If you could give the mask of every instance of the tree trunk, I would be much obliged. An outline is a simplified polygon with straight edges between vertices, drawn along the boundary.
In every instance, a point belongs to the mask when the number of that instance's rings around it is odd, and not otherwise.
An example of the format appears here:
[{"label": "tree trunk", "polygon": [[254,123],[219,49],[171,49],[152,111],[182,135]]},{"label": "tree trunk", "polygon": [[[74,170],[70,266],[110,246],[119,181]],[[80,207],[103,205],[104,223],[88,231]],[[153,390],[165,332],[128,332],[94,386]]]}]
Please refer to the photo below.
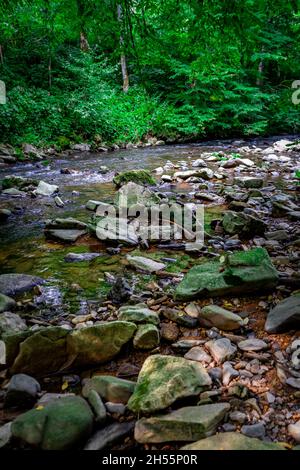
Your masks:
[{"label": "tree trunk", "polygon": [[3,66],[4,61],[3,52],[3,48],[1,44],[0,45],[0,61]]},{"label": "tree trunk", "polygon": [[84,52],[88,52],[90,48],[89,45],[89,44],[84,32],[82,30],[80,33],[80,49]]},{"label": "tree trunk", "polygon": [[124,40],[122,32],[123,18],[122,10],[122,6],[118,3],[117,8],[118,19],[120,26],[120,40],[121,58],[121,62],[120,60],[123,82],[123,90],[126,94],[127,93],[129,88],[129,77],[128,73],[127,66],[126,56],[124,52]]},{"label": "tree trunk", "polygon": [[[256,83],[257,86],[261,87],[263,84],[263,80],[264,62],[262,58],[258,66],[258,75]],[[264,48],[263,46],[261,51],[262,53],[264,52]]]}]

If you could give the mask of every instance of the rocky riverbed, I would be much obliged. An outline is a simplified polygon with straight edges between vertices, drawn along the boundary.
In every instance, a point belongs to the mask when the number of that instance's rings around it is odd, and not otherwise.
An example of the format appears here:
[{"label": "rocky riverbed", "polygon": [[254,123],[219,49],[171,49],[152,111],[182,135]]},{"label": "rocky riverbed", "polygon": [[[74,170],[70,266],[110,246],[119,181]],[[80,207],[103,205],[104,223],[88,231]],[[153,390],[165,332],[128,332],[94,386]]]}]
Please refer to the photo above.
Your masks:
[{"label": "rocky riverbed", "polygon": [[[299,198],[300,144],[297,135],[282,138],[230,141],[124,150],[93,155],[86,146],[62,155],[41,154],[39,160],[15,164],[12,150],[2,148],[0,208],[1,265],[0,280],[0,448],[19,449],[240,449],[276,450],[297,449],[300,442],[300,207]],[[187,239],[177,240],[175,223],[168,240],[158,240],[144,233],[135,216],[130,219],[130,229],[125,235],[120,229],[116,239],[101,237],[99,212],[116,206],[126,196],[131,205],[150,209],[155,203],[175,204],[188,208],[193,218],[200,204],[204,207],[204,246],[192,248]]]}]

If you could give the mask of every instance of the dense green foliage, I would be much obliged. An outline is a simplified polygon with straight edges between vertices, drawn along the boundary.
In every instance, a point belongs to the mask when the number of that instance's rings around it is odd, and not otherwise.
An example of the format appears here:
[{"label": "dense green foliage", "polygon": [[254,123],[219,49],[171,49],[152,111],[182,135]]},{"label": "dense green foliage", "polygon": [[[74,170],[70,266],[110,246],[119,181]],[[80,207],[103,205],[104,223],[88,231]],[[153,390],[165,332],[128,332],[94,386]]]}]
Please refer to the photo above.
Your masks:
[{"label": "dense green foliage", "polygon": [[[0,5],[0,79],[6,82],[8,103],[0,106],[0,140],[17,144],[25,141],[41,145],[53,143],[64,149],[71,142],[120,143],[137,141],[151,135],[164,139],[194,139],[209,136],[255,135],[279,132],[298,132],[300,128],[300,107],[292,103],[292,82],[300,78],[300,0],[63,0],[7,0]],[[121,56],[126,62],[129,78],[129,89],[124,93],[120,61]]]}]

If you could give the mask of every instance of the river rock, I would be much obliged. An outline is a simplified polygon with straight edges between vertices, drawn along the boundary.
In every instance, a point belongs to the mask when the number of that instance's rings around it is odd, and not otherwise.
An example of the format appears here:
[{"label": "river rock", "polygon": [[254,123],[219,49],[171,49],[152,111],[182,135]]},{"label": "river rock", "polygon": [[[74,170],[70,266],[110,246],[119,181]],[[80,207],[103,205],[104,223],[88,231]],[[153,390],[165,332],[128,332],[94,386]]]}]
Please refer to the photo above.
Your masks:
[{"label": "river rock", "polygon": [[167,322],[169,323],[161,323],[161,327],[160,331],[161,337],[167,341],[171,341],[172,342],[176,341],[178,337],[180,332],[178,327],[175,323],[171,322]]},{"label": "river rock", "polygon": [[0,223],[3,222],[5,222],[11,214],[12,214],[10,210],[3,208],[1,208],[0,211]]},{"label": "river rock", "polygon": [[20,293],[27,292],[33,289],[35,286],[43,284],[45,281],[39,277],[25,274],[20,274],[10,273],[8,274],[4,274],[0,275],[0,292],[8,296],[16,295]]},{"label": "river rock", "polygon": [[185,359],[202,362],[209,364],[212,360],[212,359],[202,347],[196,346],[192,348],[184,355],[184,357]]},{"label": "river rock", "polygon": [[233,378],[235,378],[239,376],[239,372],[233,368],[231,364],[229,362],[225,362],[223,365],[222,376],[222,382],[224,386],[230,385],[229,384]]},{"label": "river rock", "polygon": [[258,438],[264,438],[265,436],[265,427],[263,423],[261,422],[258,423],[249,425],[243,425],[241,429],[241,433],[249,437]]},{"label": "river rock", "polygon": [[183,312],[179,310],[172,308],[163,308],[162,311],[163,316],[168,319],[179,324],[180,325],[189,328],[195,328],[198,324],[198,319],[190,316]]},{"label": "river rock", "polygon": [[177,287],[175,293],[175,299],[184,301],[203,296],[220,296],[234,294],[242,294],[268,288],[274,287],[278,281],[278,274],[272,263],[270,258],[266,250],[260,247],[243,252],[237,252],[229,256],[229,265],[226,270],[219,260],[206,263],[191,268],[185,276],[183,280]]},{"label": "river rock", "polygon": [[192,162],[192,167],[200,168],[201,167],[207,167],[207,165],[205,161],[202,159],[200,158]]},{"label": "river rock", "polygon": [[101,211],[101,214],[100,213],[97,215],[102,215],[102,210],[105,214],[106,211],[110,210],[111,206],[109,204],[94,200],[89,200],[86,205],[86,209],[88,210],[95,211],[98,213],[98,210]]},{"label": "river rock", "polygon": [[299,327],[300,317],[300,293],[289,297],[280,302],[273,308],[269,311],[265,325],[265,329],[269,334],[287,331],[294,327]]},{"label": "river rock", "polygon": [[209,305],[202,308],[199,315],[200,320],[205,326],[209,328],[214,326],[222,330],[229,331],[238,329],[246,324],[245,320],[238,315],[231,312],[216,305]]},{"label": "river rock", "polygon": [[247,437],[242,435],[237,432],[227,432],[223,433],[218,433],[217,435],[186,445],[180,449],[186,451],[207,450],[214,450],[212,451],[220,450],[224,451],[229,450],[243,450],[248,451],[252,450],[256,451],[261,450],[265,451],[268,450],[285,450],[284,446],[279,443],[267,442],[259,440],[261,439]]},{"label": "river rock", "polygon": [[139,375],[136,388],[128,403],[128,408],[135,413],[146,413],[164,409],[180,398],[196,395],[205,388],[211,385],[211,379],[201,364],[178,357],[158,355],[154,355],[148,357],[144,363]]},{"label": "river rock", "polygon": [[4,448],[10,441],[12,437],[11,428],[12,423],[10,422],[9,422],[4,425],[0,427],[0,449]]},{"label": "river rock", "polygon": [[135,323],[151,323],[157,325],[159,322],[159,318],[158,314],[148,308],[146,304],[140,303],[141,304],[123,306],[119,309],[118,314],[118,319],[122,321],[127,321]]},{"label": "river rock", "polygon": [[153,349],[159,345],[159,332],[156,326],[152,324],[148,323],[149,324],[139,325],[135,335],[133,339],[133,344],[136,349],[148,350]]},{"label": "river rock", "polygon": [[132,294],[132,290],[127,280],[120,276],[119,275],[115,281],[114,280],[113,286],[109,292],[108,297],[112,302],[116,304],[120,304],[127,301],[130,297]]},{"label": "river rock", "polygon": [[37,187],[34,192],[35,194],[43,196],[51,196],[59,190],[58,186],[54,185],[52,185],[43,181],[40,181]]},{"label": "river rock", "polygon": [[294,424],[289,424],[288,429],[288,434],[298,443],[300,443],[300,421],[299,421]]},{"label": "river rock", "polygon": [[23,331],[27,329],[27,326],[24,320],[18,315],[14,313],[10,312],[5,312],[1,314],[0,315],[0,337],[4,335],[5,334],[12,334],[17,333]]},{"label": "river rock", "polygon": [[99,424],[103,424],[105,422],[107,413],[106,412],[106,408],[102,400],[100,395],[98,394],[96,390],[92,389],[88,392],[87,397],[87,399],[94,413],[96,422]]},{"label": "river rock", "polygon": [[134,428],[135,422],[131,421],[132,422],[116,423],[112,424],[96,432],[89,440],[83,450],[101,450],[105,449],[109,446],[112,446],[120,440],[126,437],[131,434]]},{"label": "river rock", "polygon": [[194,441],[208,436],[214,433],[217,427],[224,417],[226,413],[230,408],[229,403],[219,403],[217,404],[185,407],[167,414],[156,417],[147,418],[143,418],[137,421],[135,428],[135,438],[138,443],[157,443],[173,441]]},{"label": "river rock", "polygon": [[219,364],[231,359],[235,354],[237,350],[236,346],[235,346],[231,343],[229,339],[225,338],[220,338],[222,339],[213,340],[206,343],[206,347],[210,352],[215,361]]},{"label": "river rock", "polygon": [[22,191],[15,188],[10,188],[2,191],[2,195],[4,195],[14,197],[24,197],[28,194],[24,191]]},{"label": "river rock", "polygon": [[101,253],[69,253],[65,256],[64,261],[69,262],[76,262],[91,261],[96,258],[103,256]]},{"label": "river rock", "polygon": [[136,324],[124,321],[113,321],[111,322],[98,324],[93,326],[72,331],[67,338],[68,356],[73,358],[72,367],[77,367],[90,366],[109,361],[119,353],[122,346],[128,342],[133,336],[136,329]]},{"label": "river rock", "polygon": [[115,403],[120,403],[127,404],[130,397],[133,393],[135,389],[136,383],[134,382],[122,379],[112,376],[99,375],[87,380],[83,388],[82,393],[84,397],[87,397],[90,391],[91,390],[95,390],[105,401],[109,401]]},{"label": "river rock", "polygon": [[17,374],[12,376],[8,385],[7,392],[5,398],[4,406],[7,408],[14,407],[20,407],[18,408],[26,407],[30,408],[35,402],[37,398],[38,394],[41,390],[40,384],[32,377],[25,374]]},{"label": "river rock", "polygon": [[268,348],[268,345],[262,340],[256,338],[253,338],[245,340],[239,342],[238,345],[239,349],[240,349],[247,352],[260,351]]},{"label": "river rock", "polygon": [[27,188],[31,186],[37,186],[38,182],[35,180],[29,178],[25,178],[20,176],[10,175],[6,175],[2,181],[2,189],[4,190],[11,189],[15,189],[22,190],[26,191]]},{"label": "river rock", "polygon": [[74,448],[77,449],[91,435],[93,420],[93,414],[88,404],[83,398],[77,396],[75,397],[69,397],[50,403],[43,408],[31,410],[17,417],[12,424],[12,433],[14,437],[23,441],[32,446],[41,448],[43,450],[66,450]]},{"label": "river rock", "polygon": [[222,223],[225,232],[231,235],[240,235],[244,237],[250,238],[255,235],[263,235],[268,225],[262,220],[247,214],[240,212],[226,211],[223,218]]},{"label": "river rock", "polygon": [[0,293],[0,313],[6,312],[12,310],[16,307],[16,302],[11,298],[5,295]]},{"label": "river rock", "polygon": [[160,198],[152,191],[150,189],[135,183],[130,182],[120,188],[117,193],[115,197],[115,205],[120,207],[124,207],[128,208],[132,206],[139,205],[149,207],[160,202]]},{"label": "river rock", "polygon": [[64,229],[60,229],[54,230],[56,229],[53,229],[45,231],[45,235],[49,238],[65,242],[75,242],[77,239],[86,234],[86,230],[82,230],[70,229],[71,230]]},{"label": "river rock", "polygon": [[149,258],[147,258],[139,256],[135,256],[127,255],[126,258],[130,265],[133,266],[138,269],[151,273],[162,270],[166,267],[166,265],[162,263],[157,262]]},{"label": "river rock", "polygon": [[130,182],[141,185],[156,185],[156,181],[148,170],[129,170],[118,174],[114,177],[113,181],[117,187],[119,187],[126,184]]},{"label": "river rock", "polygon": [[194,170],[188,170],[175,172],[174,175],[175,178],[179,178],[185,180],[192,177],[202,178],[203,179],[208,180],[213,178],[214,174],[212,170],[208,168],[198,168]]},{"label": "river rock", "polygon": [[138,224],[136,224],[134,220],[129,223],[127,219],[122,219],[122,218],[106,216],[97,221],[95,232],[98,239],[105,242],[110,243],[121,243],[130,246],[135,246],[139,243],[138,228]]},{"label": "river rock", "polygon": [[258,189],[262,187],[263,185],[263,179],[259,177],[245,176],[241,177],[237,177],[234,179],[234,183],[241,187],[249,189]]}]

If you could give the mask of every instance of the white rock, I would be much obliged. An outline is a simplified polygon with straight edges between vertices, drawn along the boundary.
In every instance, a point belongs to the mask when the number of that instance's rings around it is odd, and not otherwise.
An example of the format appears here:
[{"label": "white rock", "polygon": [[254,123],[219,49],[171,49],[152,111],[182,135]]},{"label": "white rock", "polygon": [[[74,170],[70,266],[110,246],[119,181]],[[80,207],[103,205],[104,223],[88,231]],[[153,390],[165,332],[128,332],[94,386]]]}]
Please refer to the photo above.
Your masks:
[{"label": "white rock", "polygon": [[40,181],[38,186],[34,192],[36,194],[44,196],[50,196],[57,192],[59,190],[58,186],[49,184],[43,181]]}]

